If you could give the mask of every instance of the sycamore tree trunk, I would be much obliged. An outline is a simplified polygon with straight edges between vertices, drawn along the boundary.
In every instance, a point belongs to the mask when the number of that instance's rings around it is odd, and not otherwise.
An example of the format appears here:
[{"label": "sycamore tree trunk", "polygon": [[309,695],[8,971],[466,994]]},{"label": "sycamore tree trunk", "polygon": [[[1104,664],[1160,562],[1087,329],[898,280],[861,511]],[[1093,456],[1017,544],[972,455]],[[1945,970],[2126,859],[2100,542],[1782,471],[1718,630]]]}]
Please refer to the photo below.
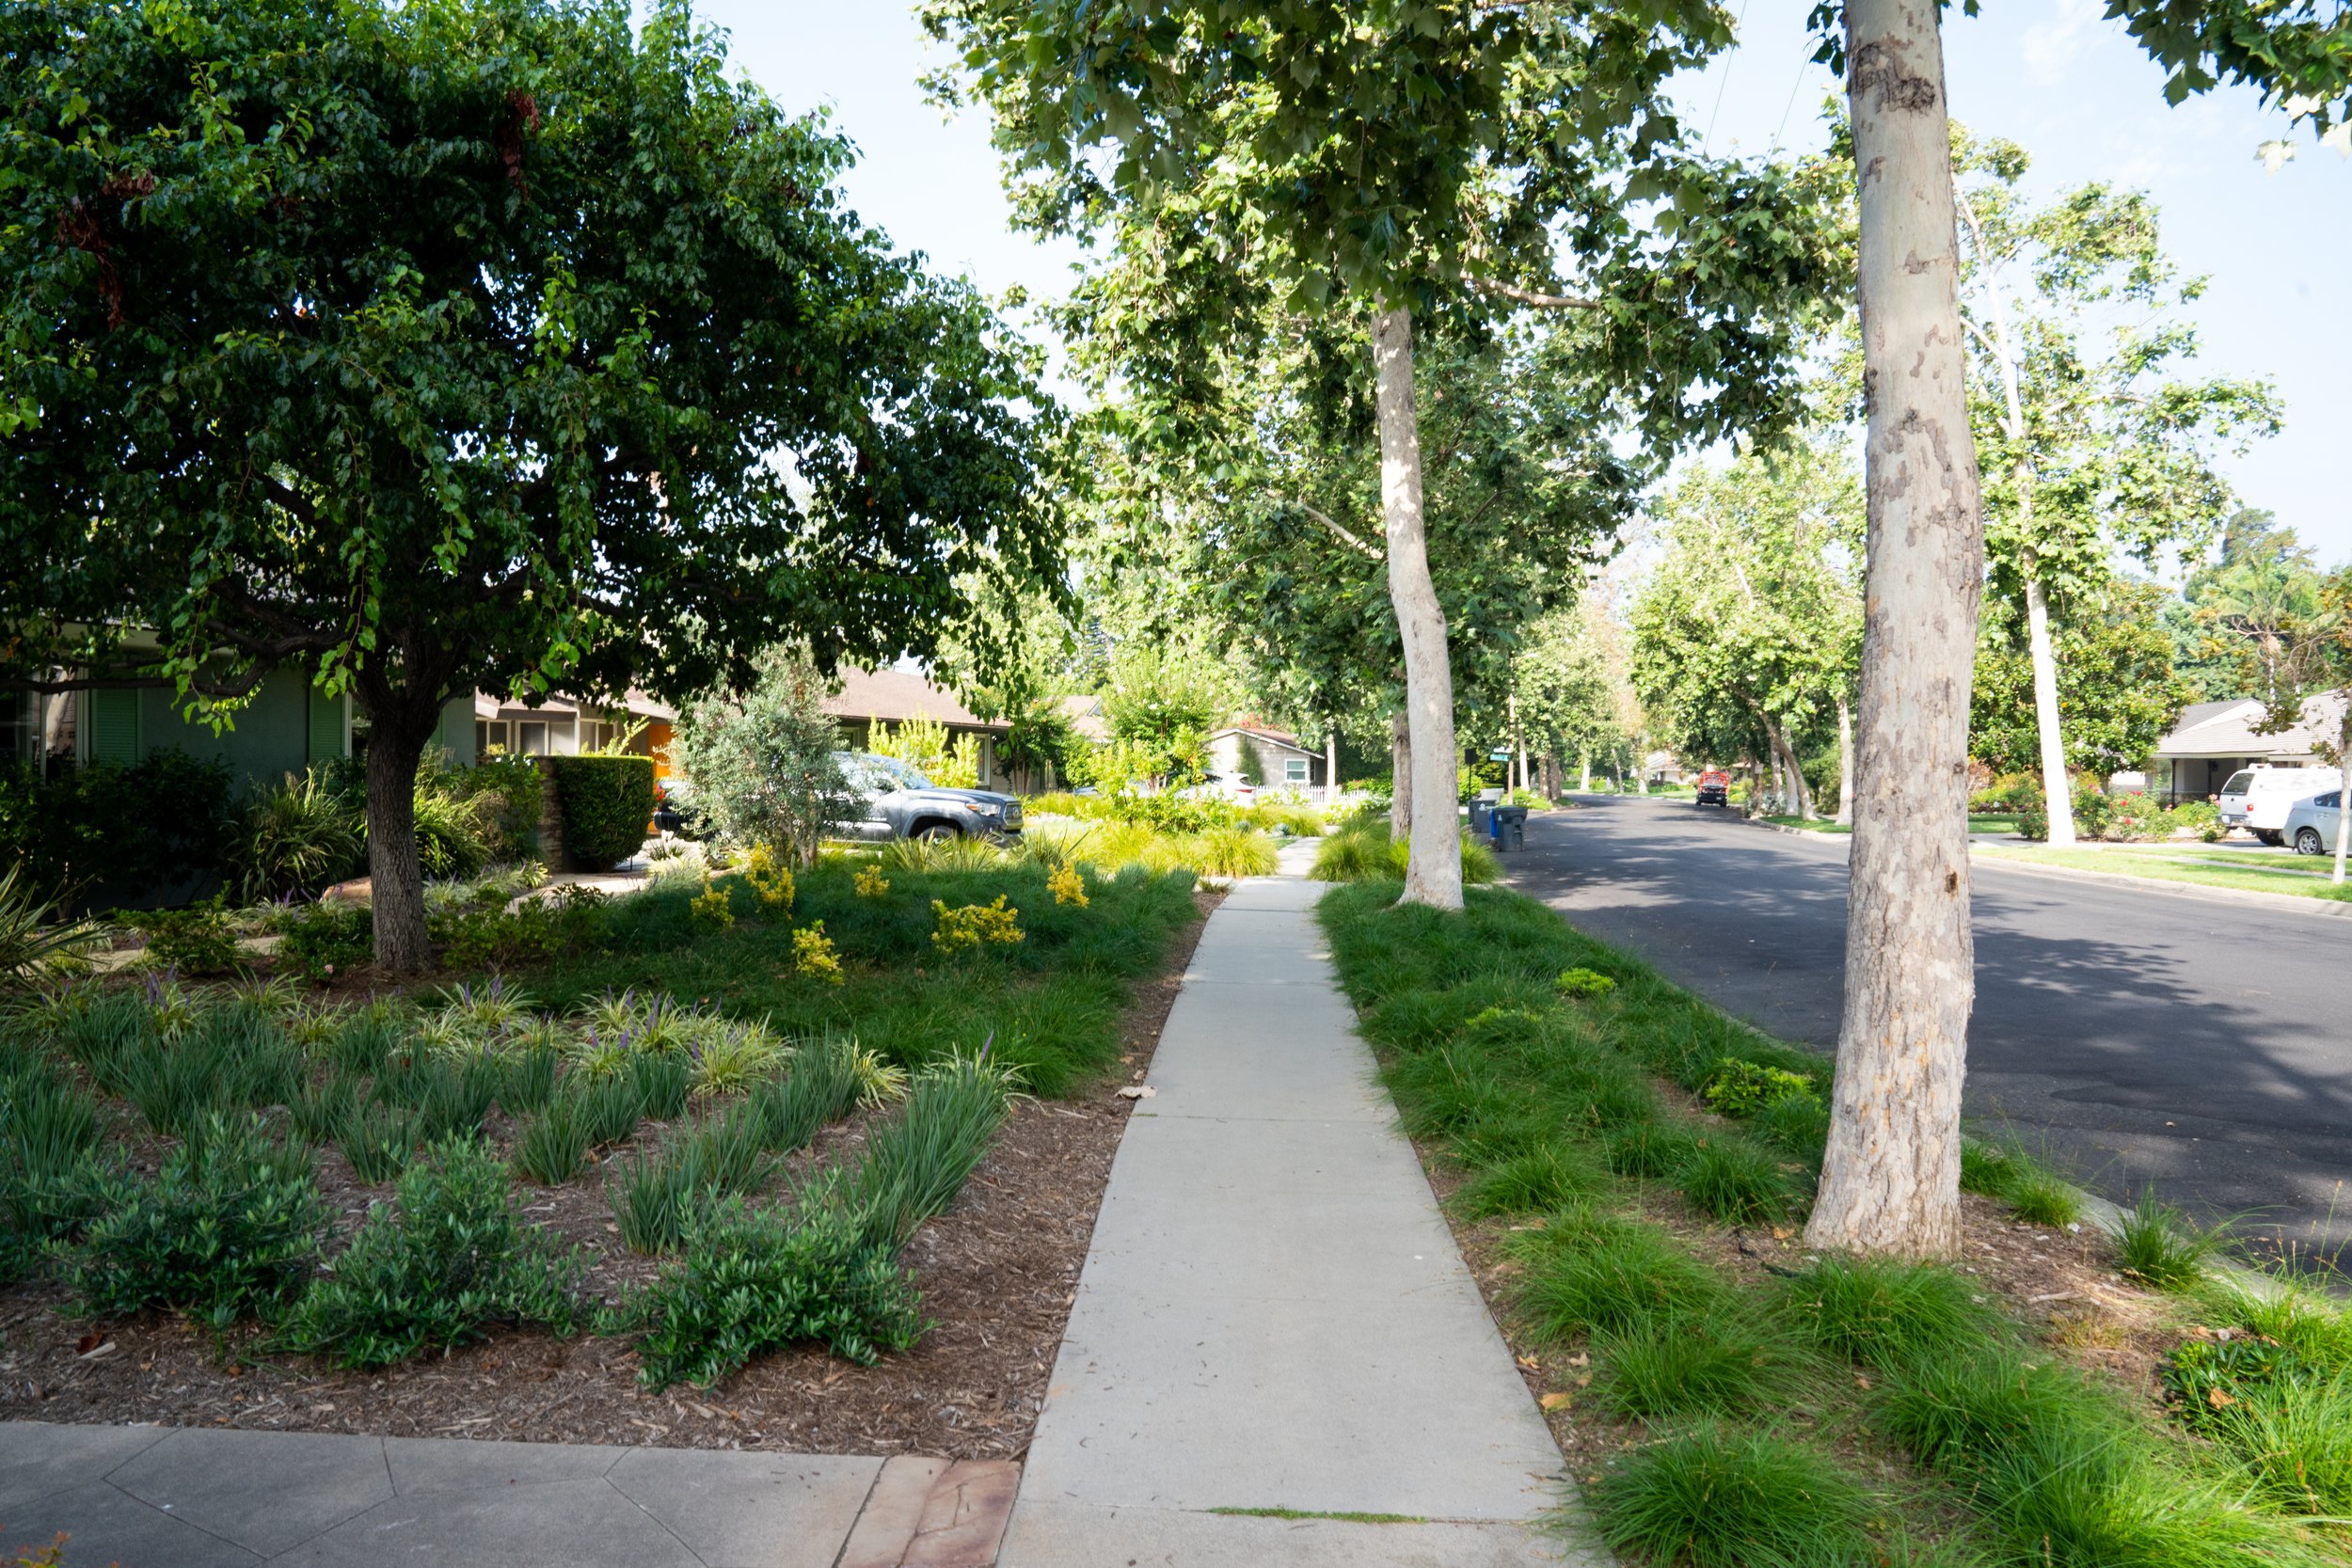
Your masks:
[{"label": "sycamore tree trunk", "polygon": [[1327,810],[1335,808],[1339,798],[1339,779],[1337,768],[1336,725],[1334,721],[1334,727],[1327,731],[1326,749],[1326,773],[1325,804]]},{"label": "sycamore tree trunk", "polygon": [[1580,752],[1580,771],[1581,775],[1580,791],[1589,793],[1591,789],[1591,767],[1589,748],[1581,748]]},{"label": "sycamore tree trunk", "polygon": [[2352,840],[2352,686],[2340,692],[2345,704],[2340,723],[2339,743],[2340,783],[2338,797],[2338,819],[2335,839],[2332,881],[2339,886],[2346,881],[2347,846]]},{"label": "sycamore tree trunk", "polygon": [[1392,778],[1391,828],[1392,838],[1403,841],[1410,832],[1412,823],[1412,756],[1410,728],[1406,713],[1400,711],[1391,717],[1391,753]]},{"label": "sycamore tree trunk", "polygon": [[1427,562],[1422,483],[1414,388],[1411,317],[1406,308],[1383,310],[1375,319],[1373,339],[1389,583],[1405,655],[1410,760],[1410,848],[1401,901],[1456,911],[1463,907],[1455,777],[1457,765],[1447,630]]},{"label": "sycamore tree trunk", "polygon": [[1841,691],[1836,697],[1839,746],[1839,802],[1836,821],[1841,825],[1851,825],[1853,819],[1854,788],[1853,774],[1853,736],[1851,707],[1845,694]]},{"label": "sycamore tree trunk", "polygon": [[1824,1166],[1805,1238],[1810,1246],[1920,1257],[1950,1254],[1959,1243],[1960,1110],[1974,975],[1966,835],[1967,722],[1983,555],[1979,483],[1963,380],[1954,198],[1937,0],[1848,0],[1844,9],[1859,202],[1858,293],[1867,422],[1866,455],[1867,555],[1843,1015]]},{"label": "sycamore tree trunk", "polygon": [[2034,693],[2040,762],[2048,820],[2048,843],[2053,846],[2071,846],[2076,842],[2071,783],[2066,764],[2058,695],[2055,656],[2045,590],[2039,577],[2034,554],[2027,548],[2022,559],[2028,628],[2028,652]]},{"label": "sycamore tree trunk", "polygon": [[1788,781],[1784,797],[1788,809],[1802,819],[1810,820],[1815,815],[1809,790],[1798,757],[1781,727],[1767,719],[1767,732],[1777,757],[1780,770]]}]

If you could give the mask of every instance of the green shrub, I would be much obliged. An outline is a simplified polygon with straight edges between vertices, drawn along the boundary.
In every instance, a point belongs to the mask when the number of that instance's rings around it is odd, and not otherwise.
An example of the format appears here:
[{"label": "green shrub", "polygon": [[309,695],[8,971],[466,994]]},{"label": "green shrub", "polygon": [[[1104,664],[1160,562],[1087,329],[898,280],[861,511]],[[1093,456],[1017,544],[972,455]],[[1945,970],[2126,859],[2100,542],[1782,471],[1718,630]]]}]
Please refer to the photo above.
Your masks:
[{"label": "green shrub", "polygon": [[629,1075],[638,1096],[640,1117],[646,1119],[672,1120],[683,1114],[692,1087],[692,1064],[687,1056],[640,1049],[630,1058]]},{"label": "green shrub", "polygon": [[626,1141],[632,1136],[642,1114],[642,1099],[637,1085],[631,1077],[618,1076],[590,1081],[580,1093],[580,1113],[592,1148]]},{"label": "green shrub", "polygon": [[89,764],[45,778],[28,764],[0,760],[0,863],[24,866],[31,888],[73,890],[82,911],[102,911],[159,894],[200,893],[220,876],[234,829],[231,783],[226,765],[172,750],[154,752],[133,767]]},{"label": "green shrub", "polygon": [[751,1209],[735,1197],[696,1217],[685,1239],[681,1257],[626,1304],[618,1324],[639,1331],[640,1381],[657,1389],[683,1381],[706,1386],[740,1370],[756,1354],[799,1343],[818,1342],[849,1360],[871,1365],[885,1352],[912,1349],[924,1330],[917,1293],[885,1244],[873,1240],[854,1213],[824,1205],[796,1214]]},{"label": "green shrub", "polygon": [[363,967],[373,960],[373,915],[367,905],[337,902],[303,905],[284,920],[278,958],[297,967],[312,981],[324,981]]},{"label": "green shrub", "polygon": [[1752,1132],[1776,1148],[1803,1160],[1818,1163],[1823,1155],[1831,1117],[1830,1106],[1809,1095],[1790,1096],[1766,1102],[1754,1113],[1748,1124]]},{"label": "green shrub", "polygon": [[[1386,820],[1363,820],[1326,834],[1320,841],[1315,860],[1309,873],[1310,879],[1337,882],[1396,879],[1404,876],[1409,851],[1409,840],[1393,840]],[[1490,883],[1500,877],[1500,864],[1489,847],[1466,832],[1460,840],[1462,876],[1466,885]]]},{"label": "green shrub", "polygon": [[302,1286],[331,1214],[316,1188],[308,1149],[271,1142],[259,1118],[214,1116],[171,1153],[154,1178],[119,1175],[107,1180],[98,1201],[99,1215],[62,1260],[61,1274],[77,1313],[98,1319],[119,1318],[157,1307],[193,1311],[221,1328],[248,1314],[272,1312]]},{"label": "green shrub", "polygon": [[574,1289],[583,1263],[546,1227],[522,1223],[505,1165],[475,1142],[453,1139],[433,1146],[401,1177],[393,1206],[373,1210],[327,1276],[317,1279],[294,1307],[278,1338],[285,1347],[358,1370],[389,1365],[422,1352],[477,1340],[494,1323],[537,1323],[560,1335],[572,1331],[578,1308]]},{"label": "green shrub", "polygon": [[654,770],[650,757],[581,755],[545,758],[554,775],[562,815],[565,854],[585,868],[603,870],[637,855],[648,836],[654,806]]},{"label": "green shrub", "polygon": [[529,757],[492,755],[467,768],[453,770],[446,776],[455,790],[484,802],[478,807],[491,862],[520,862],[535,856],[543,797],[543,778],[536,764]]},{"label": "green shrub", "polygon": [[185,1136],[212,1113],[290,1103],[299,1094],[305,1065],[298,1051],[273,1020],[248,1005],[231,1004],[196,1011],[183,1028],[167,1039],[151,1029],[126,1037],[100,1075],[102,1083],[129,1100],[159,1136]]},{"label": "green shrub", "polygon": [[1555,981],[1556,988],[1563,995],[1577,998],[1590,998],[1605,995],[1615,990],[1615,980],[1610,976],[1586,967],[1578,966],[1563,971]]},{"label": "green shrub", "polygon": [[502,1057],[498,1100],[499,1106],[511,1116],[523,1116],[546,1106],[556,1093],[561,1058],[560,1052],[552,1041],[541,1040],[509,1052]]},{"label": "green shrub", "polygon": [[358,1180],[366,1184],[382,1184],[393,1181],[406,1169],[415,1151],[426,1139],[424,1117],[408,1107],[358,1100],[344,1112],[335,1140]]},{"label": "green shrub", "polygon": [[300,774],[288,773],[281,787],[264,788],[247,803],[230,859],[238,901],[246,905],[313,895],[326,886],[358,873],[365,863],[363,800],[334,787],[325,769],[314,768]]},{"label": "green shrub", "polygon": [[141,933],[149,963],[192,976],[230,974],[239,966],[239,952],[223,906],[216,900],[178,909],[139,911],[123,917],[125,924]]},{"label": "green shrub", "polygon": [[1657,1563],[1689,1564],[1692,1568],[1837,1568],[1874,1560],[1866,1526],[1870,1511],[1870,1497],[1829,1458],[1813,1449],[1768,1433],[1740,1432],[1708,1423],[1631,1452],[1589,1493],[1603,1538],[1612,1548]]},{"label": "green shrub", "polygon": [[1828,1353],[1890,1371],[1970,1354],[2009,1338],[2009,1325],[1967,1279],[1944,1268],[1886,1260],[1830,1257],[1801,1276],[1783,1282],[1782,1307],[1816,1344]]},{"label": "green shrub", "polygon": [[1700,1089],[1701,1099],[1718,1114],[1736,1118],[1752,1116],[1764,1106],[1793,1099],[1818,1099],[1812,1079],[1798,1073],[1740,1058],[1721,1057]]}]

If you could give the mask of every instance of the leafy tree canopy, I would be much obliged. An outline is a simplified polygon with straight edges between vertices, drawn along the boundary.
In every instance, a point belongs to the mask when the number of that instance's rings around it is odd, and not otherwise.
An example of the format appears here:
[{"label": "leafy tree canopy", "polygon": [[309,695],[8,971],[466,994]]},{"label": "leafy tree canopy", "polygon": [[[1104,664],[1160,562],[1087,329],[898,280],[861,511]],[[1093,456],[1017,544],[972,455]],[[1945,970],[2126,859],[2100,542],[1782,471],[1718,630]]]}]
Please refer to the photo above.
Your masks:
[{"label": "leafy tree canopy", "polygon": [[[2161,619],[2162,590],[2145,580],[2118,577],[2078,599],[2072,613],[2054,629],[2058,698],[2063,714],[2066,766],[2103,775],[2144,763],[2193,693],[2172,667],[2172,641]],[[1971,757],[1998,772],[2023,772],[2037,767],[2039,743],[2026,628],[2014,600],[1992,593],[1981,613],[1972,690]]]}]

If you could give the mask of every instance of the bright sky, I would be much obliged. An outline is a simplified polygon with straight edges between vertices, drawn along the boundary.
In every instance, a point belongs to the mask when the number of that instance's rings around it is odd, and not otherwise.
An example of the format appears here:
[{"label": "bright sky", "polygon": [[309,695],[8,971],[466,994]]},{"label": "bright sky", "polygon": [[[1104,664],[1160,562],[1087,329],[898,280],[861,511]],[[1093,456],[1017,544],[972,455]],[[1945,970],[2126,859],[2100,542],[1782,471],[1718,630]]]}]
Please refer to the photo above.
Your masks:
[{"label": "bright sky", "polygon": [[[1946,31],[1952,112],[1979,131],[2013,139],[2031,150],[2042,193],[2100,179],[2147,189],[2163,209],[2168,247],[2188,272],[2209,276],[2210,291],[2193,307],[2210,372],[2271,376],[2284,398],[2288,429],[2229,467],[2245,503],[2272,509],[2333,563],[2352,558],[2352,481],[2344,457],[2352,439],[2352,320],[2341,277],[2352,253],[2352,165],[2299,137],[2298,157],[2275,175],[2265,174],[2254,149],[2283,132],[2283,115],[2262,112],[2250,91],[2222,88],[2172,109],[2161,98],[2162,74],[2116,25],[2101,21],[2102,0],[1986,0],[1981,18],[1952,13]],[[736,61],[788,109],[827,107],[863,153],[846,186],[862,214],[942,270],[964,274],[992,294],[1018,281],[1037,293],[1060,294],[1078,248],[1040,245],[1010,229],[981,111],[946,120],[921,97],[917,76],[944,61],[897,0],[702,0],[701,13],[731,32]],[[1740,19],[1740,46],[1683,87],[1686,120],[1719,150],[1756,151],[1820,137],[1819,103],[1835,83],[1810,57],[1804,24],[1812,0],[1724,0]]]}]

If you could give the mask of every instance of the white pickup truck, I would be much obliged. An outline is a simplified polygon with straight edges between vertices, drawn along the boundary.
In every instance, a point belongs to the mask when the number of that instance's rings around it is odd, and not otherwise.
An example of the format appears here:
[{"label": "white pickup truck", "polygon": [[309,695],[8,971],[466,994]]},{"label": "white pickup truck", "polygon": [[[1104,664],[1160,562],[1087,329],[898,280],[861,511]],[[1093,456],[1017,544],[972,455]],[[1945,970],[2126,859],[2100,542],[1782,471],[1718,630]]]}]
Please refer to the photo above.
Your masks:
[{"label": "white pickup truck", "polygon": [[2219,816],[2224,827],[2245,827],[2265,845],[2278,846],[2284,842],[2283,831],[2288,814],[2298,801],[2312,798],[2341,783],[2342,775],[2332,768],[2283,768],[2257,767],[2237,771],[2224,784],[2218,799]]}]

